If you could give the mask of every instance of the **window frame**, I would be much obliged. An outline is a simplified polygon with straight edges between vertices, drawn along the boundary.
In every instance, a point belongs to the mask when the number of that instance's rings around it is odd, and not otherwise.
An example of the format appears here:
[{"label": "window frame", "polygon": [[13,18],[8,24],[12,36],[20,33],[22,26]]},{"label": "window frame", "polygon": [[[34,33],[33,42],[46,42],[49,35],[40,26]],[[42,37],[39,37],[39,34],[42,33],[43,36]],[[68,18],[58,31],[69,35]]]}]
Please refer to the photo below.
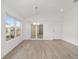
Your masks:
[{"label": "window frame", "polygon": [[[18,38],[22,36],[22,22],[16,18],[12,16],[7,15],[5,18],[5,25],[4,23],[5,29],[5,41],[8,42],[9,42]],[[15,32],[14,36],[15,37],[8,40],[6,38],[6,23],[7,17],[11,17],[12,18],[14,22],[14,26],[15,30],[14,32]],[[19,36],[16,36],[16,21],[20,22],[20,27],[21,31]]]}]

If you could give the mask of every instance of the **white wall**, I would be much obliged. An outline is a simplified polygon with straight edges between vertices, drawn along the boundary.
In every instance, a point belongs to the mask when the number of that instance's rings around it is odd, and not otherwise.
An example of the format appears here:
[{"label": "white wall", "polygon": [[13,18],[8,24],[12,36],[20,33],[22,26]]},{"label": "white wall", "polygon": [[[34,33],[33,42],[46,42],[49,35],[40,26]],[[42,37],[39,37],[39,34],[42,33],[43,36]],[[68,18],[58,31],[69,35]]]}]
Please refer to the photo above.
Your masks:
[{"label": "white wall", "polygon": [[29,22],[25,21],[23,29],[23,40],[29,40],[31,36],[31,24]]},{"label": "white wall", "polygon": [[[39,18],[38,19],[39,19],[39,23],[43,24],[43,38],[44,40],[51,40],[51,39],[61,39],[62,36],[62,23],[61,23],[61,16],[57,15],[56,16],[52,15],[51,17],[39,16]],[[36,21],[36,20],[35,21],[33,17],[31,17],[26,19],[26,25],[25,25],[26,27],[25,27],[25,35],[24,35],[26,39],[25,40],[30,39],[31,38],[31,24]],[[31,20],[31,21],[28,21],[28,20]],[[38,20],[37,21],[38,21]]]},{"label": "white wall", "polygon": [[[78,41],[77,43],[78,39],[77,32],[78,34],[77,28],[78,14],[77,16],[78,11],[78,7],[77,4],[78,3],[74,4],[72,8],[69,8],[71,9],[67,11],[58,15],[56,14],[57,15],[50,14],[52,15],[43,15],[45,16],[42,15],[38,17],[39,20],[38,21],[44,25],[44,29],[43,27],[44,31],[44,35],[43,38],[46,39],[62,39],[73,44],[77,45]],[[31,38],[31,23],[33,23],[35,21],[33,17],[28,18],[26,20],[26,22],[25,27],[26,25],[25,30],[25,35],[24,35],[26,39],[27,37],[27,39]],[[32,21],[27,21],[30,20]]]},{"label": "white wall", "polygon": [[64,13],[63,24],[63,40],[67,41],[73,44],[78,45],[78,29],[77,31],[78,27],[78,6],[77,5],[79,4],[75,3],[77,4],[73,4],[75,5],[68,11]]},{"label": "white wall", "polygon": [[[8,53],[14,48],[21,42],[22,42],[22,38],[23,32],[22,34],[21,36],[16,38],[9,41],[6,41],[6,37],[5,32],[6,34],[5,30],[6,32],[5,25],[5,20],[6,14],[6,10],[2,4],[3,8],[2,6],[2,12],[1,25],[1,45],[2,43],[1,48],[2,51],[1,52],[1,57],[3,57]],[[18,20],[22,22],[22,24],[23,24],[23,21],[21,20],[20,19]],[[24,26],[25,25],[22,25],[22,27]],[[22,28],[22,32],[23,30],[23,28]],[[12,12],[12,14],[13,14],[13,13]]]},{"label": "white wall", "polygon": [[42,22],[44,26],[43,30],[44,28],[43,32],[44,30],[44,39],[50,40],[53,39],[61,39],[61,33],[62,35],[61,29],[62,31],[61,22],[59,21],[48,21],[46,22]]}]

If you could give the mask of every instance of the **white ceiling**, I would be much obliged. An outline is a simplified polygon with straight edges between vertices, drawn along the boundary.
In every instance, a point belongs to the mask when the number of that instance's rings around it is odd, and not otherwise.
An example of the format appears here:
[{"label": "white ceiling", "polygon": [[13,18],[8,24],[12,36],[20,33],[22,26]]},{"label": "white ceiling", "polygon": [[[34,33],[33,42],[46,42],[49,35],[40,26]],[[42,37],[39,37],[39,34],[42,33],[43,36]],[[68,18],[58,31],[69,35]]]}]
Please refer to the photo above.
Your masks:
[{"label": "white ceiling", "polygon": [[17,15],[23,18],[28,18],[26,17],[34,16],[35,15],[35,11],[34,7],[37,6],[38,6],[38,14],[41,15],[46,15],[50,14],[54,15],[61,14],[60,9],[61,9],[65,10],[62,12],[65,12],[69,10],[71,7],[72,9],[74,2],[73,4],[73,0],[2,0],[3,3],[4,1],[5,7],[8,9],[6,10],[11,10],[13,12]]}]

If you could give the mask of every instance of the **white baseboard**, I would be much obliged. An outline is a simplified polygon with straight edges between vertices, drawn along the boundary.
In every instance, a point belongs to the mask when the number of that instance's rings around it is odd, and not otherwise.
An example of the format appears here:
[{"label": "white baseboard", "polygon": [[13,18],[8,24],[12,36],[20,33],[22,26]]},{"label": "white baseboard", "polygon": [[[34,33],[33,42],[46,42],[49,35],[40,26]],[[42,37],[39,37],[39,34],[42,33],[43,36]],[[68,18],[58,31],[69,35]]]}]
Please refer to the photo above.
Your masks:
[{"label": "white baseboard", "polygon": [[61,39],[72,44],[76,46],[78,46],[78,42],[76,42],[72,39],[68,38],[70,39],[66,38]]}]

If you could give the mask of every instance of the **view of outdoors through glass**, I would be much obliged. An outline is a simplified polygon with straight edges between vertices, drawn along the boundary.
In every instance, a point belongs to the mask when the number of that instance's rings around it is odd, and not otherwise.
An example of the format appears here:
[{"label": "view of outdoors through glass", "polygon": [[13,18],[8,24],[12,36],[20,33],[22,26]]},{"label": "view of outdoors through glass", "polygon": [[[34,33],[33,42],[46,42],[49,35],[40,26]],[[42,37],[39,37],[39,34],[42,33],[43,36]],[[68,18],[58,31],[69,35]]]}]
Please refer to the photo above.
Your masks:
[{"label": "view of outdoors through glass", "polygon": [[[21,32],[21,23],[18,21],[17,21],[13,18],[9,16],[7,16],[5,20],[5,22],[6,26],[5,24],[6,30],[6,39],[7,41],[12,39],[15,38],[15,34],[17,36],[20,36]],[[16,32],[17,33],[15,33],[15,32]]]}]

